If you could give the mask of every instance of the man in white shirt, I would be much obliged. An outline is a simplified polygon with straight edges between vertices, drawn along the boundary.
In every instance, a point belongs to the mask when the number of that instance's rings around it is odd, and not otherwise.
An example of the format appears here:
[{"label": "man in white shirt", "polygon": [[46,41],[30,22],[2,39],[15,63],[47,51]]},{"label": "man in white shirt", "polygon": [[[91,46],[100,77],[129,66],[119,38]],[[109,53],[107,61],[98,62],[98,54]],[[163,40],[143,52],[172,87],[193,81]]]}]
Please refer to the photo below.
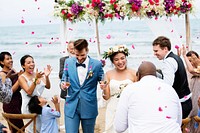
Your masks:
[{"label": "man in white shirt", "polygon": [[163,64],[161,69],[163,74],[163,80],[174,88],[179,97],[182,107],[182,117],[185,118],[187,117],[192,109],[192,105],[191,96],[190,90],[188,84],[187,76],[186,72],[185,67],[181,58],[173,53],[171,50],[171,44],[170,40],[166,37],[162,36],[160,36],[154,40],[152,46],[153,44],[153,48],[154,54],[159,60],[163,60]]},{"label": "man in white shirt", "polygon": [[119,101],[116,113],[114,125],[116,132],[120,133],[124,131],[128,128],[129,133],[181,133],[181,124],[182,120],[181,105],[178,96],[173,88],[169,85],[163,82],[164,81],[156,77],[156,67],[150,62],[143,62],[138,69],[137,75],[139,81],[131,84],[126,87],[122,93]]}]

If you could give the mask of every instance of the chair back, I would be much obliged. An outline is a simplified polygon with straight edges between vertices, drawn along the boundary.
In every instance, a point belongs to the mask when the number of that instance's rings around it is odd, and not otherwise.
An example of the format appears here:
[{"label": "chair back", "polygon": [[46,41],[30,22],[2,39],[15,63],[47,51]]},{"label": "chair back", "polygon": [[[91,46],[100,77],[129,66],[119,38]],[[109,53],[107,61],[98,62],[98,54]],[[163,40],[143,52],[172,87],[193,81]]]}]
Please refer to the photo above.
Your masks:
[{"label": "chair back", "polygon": [[[14,114],[6,113],[2,113],[2,115],[8,123],[9,128],[11,129],[11,127],[15,128],[17,131],[17,133],[25,133],[25,128],[31,124],[33,121],[33,132],[36,133],[36,120],[37,114]],[[10,119],[31,119],[20,129],[11,122]]]},{"label": "chair back", "polygon": [[182,119],[182,126],[181,124],[182,133],[188,133],[187,128],[186,128],[188,123],[191,121],[191,118],[190,118],[186,117],[188,118]]}]

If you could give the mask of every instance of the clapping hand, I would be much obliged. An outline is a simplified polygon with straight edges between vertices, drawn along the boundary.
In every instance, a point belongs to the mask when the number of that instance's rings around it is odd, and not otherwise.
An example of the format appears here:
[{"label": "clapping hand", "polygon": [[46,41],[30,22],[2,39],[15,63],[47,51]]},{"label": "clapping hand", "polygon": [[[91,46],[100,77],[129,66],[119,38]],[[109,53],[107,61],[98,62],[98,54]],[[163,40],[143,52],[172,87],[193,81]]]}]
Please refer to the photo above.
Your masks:
[{"label": "clapping hand", "polygon": [[48,64],[46,68],[44,68],[44,72],[45,76],[49,76],[52,70],[51,66],[49,65]]},{"label": "clapping hand", "polygon": [[40,71],[39,73],[37,68],[36,70],[36,78],[41,78],[44,74],[44,72]]}]

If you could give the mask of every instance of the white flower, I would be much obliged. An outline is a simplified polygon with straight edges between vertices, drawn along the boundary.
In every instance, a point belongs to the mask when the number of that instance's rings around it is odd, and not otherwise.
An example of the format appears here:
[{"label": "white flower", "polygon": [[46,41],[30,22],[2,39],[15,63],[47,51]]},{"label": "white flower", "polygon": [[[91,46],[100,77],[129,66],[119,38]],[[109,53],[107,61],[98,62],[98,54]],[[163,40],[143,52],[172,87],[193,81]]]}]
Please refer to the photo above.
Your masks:
[{"label": "white flower", "polygon": [[114,46],[113,48],[113,52],[118,52],[118,46]]}]

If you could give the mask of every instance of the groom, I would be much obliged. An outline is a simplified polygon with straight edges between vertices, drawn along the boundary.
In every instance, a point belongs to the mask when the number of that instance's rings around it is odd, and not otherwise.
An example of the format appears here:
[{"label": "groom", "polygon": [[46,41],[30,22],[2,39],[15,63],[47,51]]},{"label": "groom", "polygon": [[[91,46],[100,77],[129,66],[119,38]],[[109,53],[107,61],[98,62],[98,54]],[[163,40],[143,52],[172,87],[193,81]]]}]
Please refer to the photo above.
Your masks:
[{"label": "groom", "polygon": [[[68,96],[66,97],[65,110],[64,108],[65,116],[65,125],[66,133],[78,133],[80,122],[81,122],[83,133],[94,133],[94,129],[96,118],[98,114],[97,97],[96,93],[98,81],[100,81],[103,74],[103,70],[101,62],[97,60],[91,58],[87,55],[89,50],[88,47],[88,42],[84,39],[80,39],[74,42],[74,47],[75,57],[70,58],[66,59],[65,63],[64,70],[62,77],[61,88],[64,89],[68,89]],[[70,85],[68,88],[65,83],[66,79],[69,79]]]}]

